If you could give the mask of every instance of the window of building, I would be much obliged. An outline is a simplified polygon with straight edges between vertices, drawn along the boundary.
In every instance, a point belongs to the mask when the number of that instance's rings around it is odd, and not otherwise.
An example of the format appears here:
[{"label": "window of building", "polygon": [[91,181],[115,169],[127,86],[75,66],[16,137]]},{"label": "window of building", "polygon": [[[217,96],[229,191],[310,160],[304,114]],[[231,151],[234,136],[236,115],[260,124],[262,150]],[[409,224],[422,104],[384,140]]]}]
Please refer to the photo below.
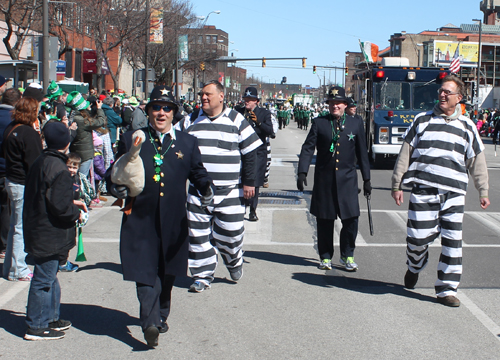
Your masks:
[{"label": "window of building", "polygon": [[72,27],[73,25],[73,9],[72,7],[68,9],[66,9],[64,21],[64,25],[67,27]]},{"label": "window of building", "polygon": [[217,43],[217,35],[212,35],[212,43],[215,44]]},{"label": "window of building", "polygon": [[206,44],[210,44],[211,39],[211,35],[206,35]]},{"label": "window of building", "polygon": [[393,55],[396,57],[402,56],[401,55],[401,40],[398,40],[394,41],[394,51]]},{"label": "window of building", "polygon": [[202,44],[203,43],[203,39],[202,35],[198,35],[198,44]]},{"label": "window of building", "polygon": [[55,17],[58,25],[62,25],[63,23],[63,14],[62,10],[60,6],[57,6],[55,10]]}]

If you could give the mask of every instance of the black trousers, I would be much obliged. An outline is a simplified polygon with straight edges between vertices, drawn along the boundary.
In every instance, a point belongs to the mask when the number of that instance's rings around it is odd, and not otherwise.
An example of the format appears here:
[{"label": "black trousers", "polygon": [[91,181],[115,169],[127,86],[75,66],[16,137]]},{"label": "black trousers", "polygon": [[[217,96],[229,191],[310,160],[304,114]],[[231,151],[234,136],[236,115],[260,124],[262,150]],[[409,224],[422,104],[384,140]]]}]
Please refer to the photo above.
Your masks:
[{"label": "black trousers", "polygon": [[280,118],[278,119],[279,123],[279,129],[285,128],[286,126],[286,118]]},{"label": "black trousers", "polygon": [[140,323],[143,333],[148,327],[153,326],[161,327],[161,321],[166,321],[170,313],[171,297],[171,293],[175,279],[175,276],[171,275],[164,275],[162,276],[157,276],[156,281],[154,286],[138,283],[136,283],[137,292],[137,296],[140,303]]},{"label": "black trousers", "polygon": [[[334,252],[334,224],[335,220],[329,219],[323,219],[317,218],[318,251],[321,259],[332,259]],[[358,230],[358,217],[352,217],[354,218],[342,219],[342,227],[339,240],[341,257],[352,257],[354,252],[356,239]]]},{"label": "black trousers", "polygon": [[255,194],[252,198],[246,199],[245,200],[246,206],[250,206],[250,211],[255,211],[257,207],[258,204],[259,192],[260,187],[255,187]]},{"label": "black trousers", "polygon": [[7,240],[10,222],[9,199],[5,184],[5,175],[0,178],[0,251],[6,250],[7,244]]}]

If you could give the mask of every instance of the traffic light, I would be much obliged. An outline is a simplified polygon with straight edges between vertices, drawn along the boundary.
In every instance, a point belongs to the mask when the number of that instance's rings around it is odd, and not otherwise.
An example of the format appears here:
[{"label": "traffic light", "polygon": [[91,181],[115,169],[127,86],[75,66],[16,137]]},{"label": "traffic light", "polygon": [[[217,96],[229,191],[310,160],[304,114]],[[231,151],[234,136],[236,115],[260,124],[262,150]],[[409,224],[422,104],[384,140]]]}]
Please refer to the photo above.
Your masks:
[{"label": "traffic light", "polygon": [[305,68],[306,66],[306,58],[302,58],[302,67]]},{"label": "traffic light", "polygon": [[345,72],[345,76],[346,76],[350,75],[348,73],[349,70],[347,66],[346,65]]},{"label": "traffic light", "polygon": [[316,74],[316,66],[313,66],[313,74]]},{"label": "traffic light", "polygon": [[263,68],[266,67],[266,61],[265,57],[263,58],[262,59],[262,66]]},{"label": "traffic light", "polygon": [[204,62],[201,62],[200,65],[200,70],[203,71],[205,70],[205,66]]}]

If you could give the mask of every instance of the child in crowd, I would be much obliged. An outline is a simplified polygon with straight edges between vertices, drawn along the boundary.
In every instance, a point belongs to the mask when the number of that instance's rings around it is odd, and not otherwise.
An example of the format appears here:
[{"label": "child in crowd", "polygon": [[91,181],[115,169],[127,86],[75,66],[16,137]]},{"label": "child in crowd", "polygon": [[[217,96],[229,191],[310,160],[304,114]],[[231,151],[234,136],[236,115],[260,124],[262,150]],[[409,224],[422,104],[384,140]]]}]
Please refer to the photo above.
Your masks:
[{"label": "child in crowd", "polygon": [[103,155],[103,142],[101,138],[95,134],[97,134],[94,130],[94,136],[93,140],[94,146],[94,158],[93,162],[94,166],[94,178],[96,197],[91,205],[91,206],[96,207],[102,207],[101,201],[107,201],[107,199],[101,196],[101,191],[106,188],[103,180],[106,172],[105,161]]},{"label": "child in crowd", "polygon": [[[81,163],[81,159],[79,155],[75,153],[68,153],[68,159],[66,164],[73,180],[73,200],[82,201],[82,194],[80,181],[80,177],[78,171]],[[72,263],[68,260],[69,252],[68,253],[60,254],[59,263],[59,271],[66,272],[76,272],[80,267],[76,264]],[[75,233],[75,243],[76,241],[76,231]]]},{"label": "child in crowd", "polygon": [[24,199],[23,223],[25,251],[34,258],[35,267],[29,291],[26,315],[27,331],[24,337],[27,340],[52,340],[62,338],[66,335],[63,331],[71,327],[71,322],[60,318],[60,300],[61,290],[57,276],[60,254],[66,253],[75,246],[75,221],[81,221],[84,217],[83,212],[87,211],[85,204],[81,202],[76,203],[73,199],[73,181],[66,165],[67,159],[66,153],[70,143],[70,133],[65,124],[58,122],[50,122],[44,127],[43,131],[47,147],[32,165],[26,179]]}]

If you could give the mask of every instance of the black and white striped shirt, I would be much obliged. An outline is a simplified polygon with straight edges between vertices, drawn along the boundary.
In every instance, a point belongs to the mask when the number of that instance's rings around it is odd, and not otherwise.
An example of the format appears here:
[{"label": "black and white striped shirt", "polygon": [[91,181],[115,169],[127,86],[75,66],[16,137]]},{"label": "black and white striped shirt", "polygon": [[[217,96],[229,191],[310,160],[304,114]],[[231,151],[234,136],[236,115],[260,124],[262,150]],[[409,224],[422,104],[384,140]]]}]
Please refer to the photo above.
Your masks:
[{"label": "black and white striped shirt", "polygon": [[262,143],[261,141],[248,122],[241,114],[233,110],[226,108],[221,115],[211,121],[201,109],[198,116],[195,120],[188,116],[175,125],[177,128],[190,134],[198,138],[199,147],[202,157],[202,161],[212,179],[215,186],[230,186],[239,184],[242,160],[242,156],[247,154],[259,147]]},{"label": "black and white striped shirt", "polygon": [[466,193],[468,181],[467,160],[472,159],[485,149],[473,121],[462,115],[455,119],[447,122],[444,118],[434,115],[432,111],[417,115],[403,137],[413,149],[408,170],[403,177],[403,185],[419,184],[463,194]]}]

